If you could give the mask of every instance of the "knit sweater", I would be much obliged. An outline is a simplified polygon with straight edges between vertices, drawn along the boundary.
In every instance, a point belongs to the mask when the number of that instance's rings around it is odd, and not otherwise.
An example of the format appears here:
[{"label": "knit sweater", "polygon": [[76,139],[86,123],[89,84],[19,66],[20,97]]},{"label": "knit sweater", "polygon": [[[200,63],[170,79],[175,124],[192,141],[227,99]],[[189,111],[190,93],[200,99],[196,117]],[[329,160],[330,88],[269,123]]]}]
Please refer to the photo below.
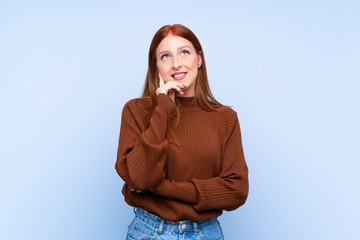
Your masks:
[{"label": "knit sweater", "polygon": [[[123,108],[117,157],[115,167],[118,173],[125,183],[122,190],[125,200],[130,206],[139,207],[168,221],[178,221],[183,220],[200,221],[221,215],[223,210],[234,210],[245,203],[248,193],[248,169],[244,158],[239,121],[236,112],[229,107],[225,106],[213,111],[205,111],[196,103],[194,97],[178,97],[181,107],[179,123],[174,129],[174,134],[179,146],[168,142],[166,138],[166,132],[171,113],[176,107],[175,102],[166,94],[160,93],[157,97],[157,102],[155,108],[150,98],[139,98],[128,101]],[[129,191],[128,186],[142,192]],[[143,110],[145,109],[154,109],[150,114]]]}]

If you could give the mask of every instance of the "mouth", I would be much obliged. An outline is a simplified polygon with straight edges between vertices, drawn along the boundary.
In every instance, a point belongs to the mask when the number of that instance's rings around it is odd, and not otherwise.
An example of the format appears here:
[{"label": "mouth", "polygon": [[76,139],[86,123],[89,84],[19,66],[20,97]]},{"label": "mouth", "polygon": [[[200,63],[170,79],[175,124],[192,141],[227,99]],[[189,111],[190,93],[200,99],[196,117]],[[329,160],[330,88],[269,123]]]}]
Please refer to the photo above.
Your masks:
[{"label": "mouth", "polygon": [[170,76],[175,80],[180,80],[184,79],[187,74],[187,72],[178,72],[176,73],[175,73],[172,75]]}]

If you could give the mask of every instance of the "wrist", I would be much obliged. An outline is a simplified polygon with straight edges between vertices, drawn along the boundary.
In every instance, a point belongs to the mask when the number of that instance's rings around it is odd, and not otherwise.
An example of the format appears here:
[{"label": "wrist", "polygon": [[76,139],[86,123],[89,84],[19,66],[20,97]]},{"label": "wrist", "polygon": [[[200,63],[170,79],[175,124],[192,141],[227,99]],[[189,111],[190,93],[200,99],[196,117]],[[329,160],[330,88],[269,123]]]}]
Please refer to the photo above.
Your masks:
[{"label": "wrist", "polygon": [[158,107],[164,110],[169,110],[170,112],[174,110],[176,106],[175,102],[174,102],[168,94],[164,93],[159,93],[157,96],[157,107]]}]

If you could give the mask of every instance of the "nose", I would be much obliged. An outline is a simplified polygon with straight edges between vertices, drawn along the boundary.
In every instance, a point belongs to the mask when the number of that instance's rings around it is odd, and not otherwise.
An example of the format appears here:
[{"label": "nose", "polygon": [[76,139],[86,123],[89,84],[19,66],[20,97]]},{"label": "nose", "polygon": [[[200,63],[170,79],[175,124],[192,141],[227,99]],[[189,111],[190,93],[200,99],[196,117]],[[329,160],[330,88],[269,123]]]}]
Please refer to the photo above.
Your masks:
[{"label": "nose", "polygon": [[178,69],[181,68],[181,63],[179,59],[177,58],[179,57],[174,57],[173,59],[172,66],[174,69]]}]

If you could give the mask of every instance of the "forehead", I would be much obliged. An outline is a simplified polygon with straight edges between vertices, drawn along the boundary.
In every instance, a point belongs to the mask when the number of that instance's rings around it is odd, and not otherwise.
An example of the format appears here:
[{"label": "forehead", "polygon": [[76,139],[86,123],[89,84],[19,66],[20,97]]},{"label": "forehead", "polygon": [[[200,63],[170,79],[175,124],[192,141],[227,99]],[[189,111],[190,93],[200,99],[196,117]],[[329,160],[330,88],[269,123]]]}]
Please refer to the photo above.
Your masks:
[{"label": "forehead", "polygon": [[164,51],[175,51],[180,47],[187,46],[191,48],[193,48],[193,46],[191,42],[184,38],[179,36],[171,35],[169,35],[163,39],[158,46],[156,50],[156,54],[157,53]]}]

